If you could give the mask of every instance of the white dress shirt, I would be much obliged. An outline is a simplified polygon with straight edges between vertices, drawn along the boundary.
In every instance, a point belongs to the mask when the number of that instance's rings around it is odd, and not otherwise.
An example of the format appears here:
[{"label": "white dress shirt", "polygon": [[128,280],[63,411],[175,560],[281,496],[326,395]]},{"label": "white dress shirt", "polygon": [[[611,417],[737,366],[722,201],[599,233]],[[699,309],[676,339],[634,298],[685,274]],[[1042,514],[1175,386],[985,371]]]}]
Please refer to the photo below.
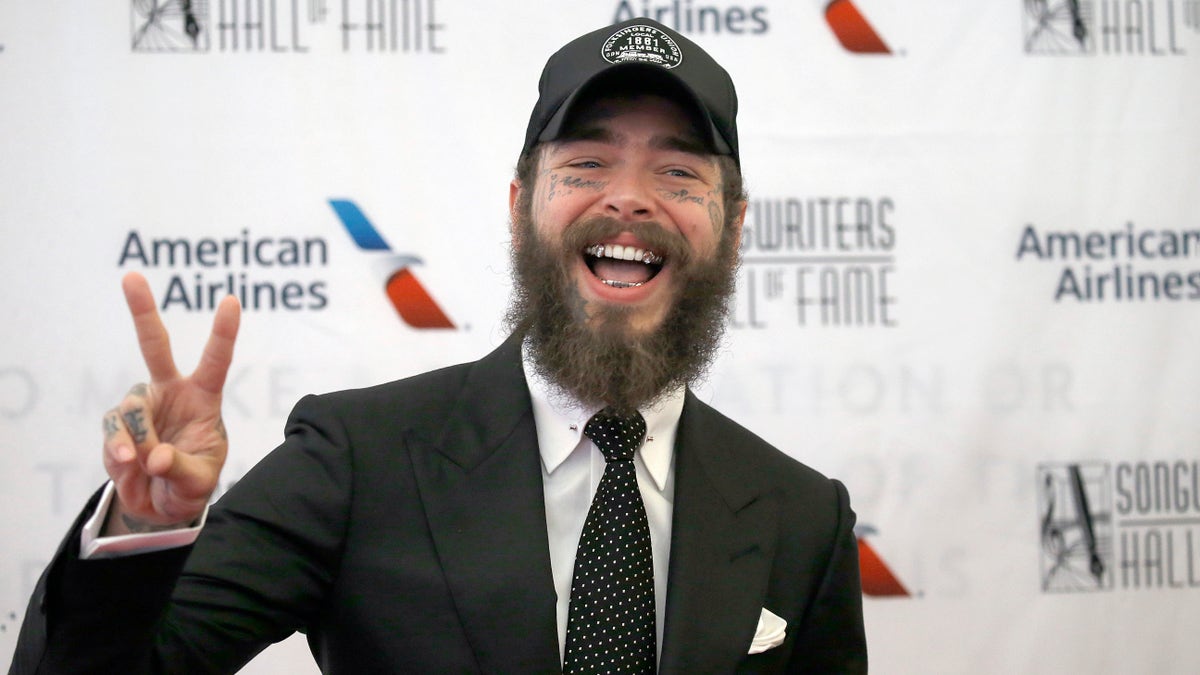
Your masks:
[{"label": "white dress shirt", "polygon": [[[552,573],[557,597],[557,625],[561,660],[564,655],[570,596],[576,552],[587,514],[607,463],[601,451],[583,433],[584,425],[599,408],[584,408],[538,375],[529,361],[527,349],[523,354],[523,365],[531,396],[541,458],[544,495]],[[674,481],[674,442],[684,400],[684,388],[680,387],[667,395],[653,407],[640,410],[647,424],[647,440],[634,457],[638,483],[648,518],[652,545],[656,617],[656,646],[661,657],[672,524]]]}]

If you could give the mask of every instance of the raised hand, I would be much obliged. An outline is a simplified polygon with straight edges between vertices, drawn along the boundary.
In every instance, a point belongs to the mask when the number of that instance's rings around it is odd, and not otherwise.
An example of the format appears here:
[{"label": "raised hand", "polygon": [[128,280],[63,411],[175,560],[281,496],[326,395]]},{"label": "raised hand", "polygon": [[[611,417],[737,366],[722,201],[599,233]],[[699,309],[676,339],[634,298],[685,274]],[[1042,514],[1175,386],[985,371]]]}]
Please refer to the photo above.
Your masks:
[{"label": "raised hand", "polygon": [[106,535],[162,529],[187,525],[200,515],[215,488],[227,454],[228,442],[221,416],[222,390],[231,361],[240,319],[240,306],[232,296],[223,299],[216,310],[211,333],[196,370],[185,378],[176,369],[167,334],[148,284],[140,274],[128,273],[121,283],[136,328],[140,349],[150,374],[150,383],[133,386],[120,405],[104,415],[104,464],[119,496],[111,508],[105,528]]}]

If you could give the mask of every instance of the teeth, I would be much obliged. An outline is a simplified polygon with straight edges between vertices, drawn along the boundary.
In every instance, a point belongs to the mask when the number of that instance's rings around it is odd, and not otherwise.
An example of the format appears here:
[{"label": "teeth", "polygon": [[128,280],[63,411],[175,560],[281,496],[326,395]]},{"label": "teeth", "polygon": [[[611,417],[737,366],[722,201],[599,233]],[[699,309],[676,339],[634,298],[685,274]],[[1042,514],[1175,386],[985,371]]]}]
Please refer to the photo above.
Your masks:
[{"label": "teeth", "polygon": [[661,264],[663,261],[662,257],[650,251],[630,246],[597,244],[585,249],[585,253],[591,256],[633,261],[639,261],[645,264]]},{"label": "teeth", "polygon": [[602,283],[617,288],[626,288],[639,287],[643,285],[643,282],[628,282],[613,280],[601,279]]}]

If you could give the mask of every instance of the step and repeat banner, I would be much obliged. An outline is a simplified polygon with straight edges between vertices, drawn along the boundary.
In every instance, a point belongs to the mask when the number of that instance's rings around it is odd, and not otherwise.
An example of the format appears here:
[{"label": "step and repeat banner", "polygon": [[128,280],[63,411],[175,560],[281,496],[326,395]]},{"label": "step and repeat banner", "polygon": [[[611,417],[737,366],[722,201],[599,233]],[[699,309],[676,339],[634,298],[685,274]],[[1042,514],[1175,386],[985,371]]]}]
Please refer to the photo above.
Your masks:
[{"label": "step and repeat banner", "polygon": [[[102,3],[7,2],[0,6],[0,315],[5,319],[0,352],[0,657],[10,657],[31,587],[85,498],[102,482],[100,418],[144,372],[118,282],[130,270],[148,276],[185,371],[198,357],[216,302],[233,292],[246,308],[224,409],[232,443],[222,491],[279,442],[286,412],[302,394],[377,383],[481,356],[505,338],[501,317],[509,297],[507,195],[543,60],[567,39],[615,21],[649,15],[691,36],[729,68],[740,91],[743,165],[750,194],[736,301],[723,351],[699,394],[798,459],[848,483],[857,514],[871,662],[879,673],[1193,673],[1200,658],[1200,214],[1200,0],[996,0],[986,3],[862,0],[584,0],[549,3],[442,0],[115,0]],[[299,637],[266,651],[246,672],[316,672]]]}]

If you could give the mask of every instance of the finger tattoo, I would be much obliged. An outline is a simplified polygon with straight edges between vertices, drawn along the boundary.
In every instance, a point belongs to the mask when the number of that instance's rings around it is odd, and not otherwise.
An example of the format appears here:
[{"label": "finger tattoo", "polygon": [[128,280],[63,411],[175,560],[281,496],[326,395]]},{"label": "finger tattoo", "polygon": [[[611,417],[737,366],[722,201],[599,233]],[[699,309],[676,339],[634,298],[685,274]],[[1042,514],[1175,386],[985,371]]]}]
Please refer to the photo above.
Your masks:
[{"label": "finger tattoo", "polygon": [[148,429],[145,422],[144,415],[144,410],[139,407],[121,414],[129,431],[135,442],[139,444],[145,441],[148,435]]},{"label": "finger tattoo", "polygon": [[141,397],[145,397],[148,393],[148,386],[144,383],[138,383],[131,388],[129,392],[130,395]]},{"label": "finger tattoo", "polygon": [[120,431],[120,426],[117,414],[114,412],[109,412],[103,419],[103,428],[106,441],[112,438]]}]

